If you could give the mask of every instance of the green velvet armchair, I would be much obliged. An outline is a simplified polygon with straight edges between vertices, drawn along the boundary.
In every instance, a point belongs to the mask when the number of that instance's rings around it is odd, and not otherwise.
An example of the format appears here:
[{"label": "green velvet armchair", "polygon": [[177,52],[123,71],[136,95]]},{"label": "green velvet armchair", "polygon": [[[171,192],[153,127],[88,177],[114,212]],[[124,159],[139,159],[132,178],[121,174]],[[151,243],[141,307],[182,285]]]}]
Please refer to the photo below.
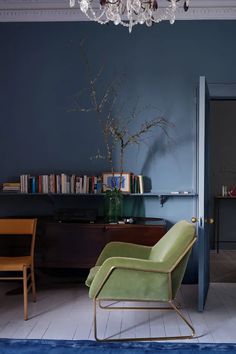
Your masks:
[{"label": "green velvet armchair", "polygon": [[[182,336],[142,338],[135,338],[135,340],[153,340],[181,339],[192,338],[195,334],[194,328],[184,316],[174,302],[178,290],[182,281],[192,247],[196,239],[195,234],[195,227],[191,224],[184,220],[177,223],[152,247],[145,246],[121,242],[112,242],[106,245],[99,257],[95,266],[91,269],[85,284],[89,287],[89,297],[94,300],[94,335],[96,340],[100,340],[97,335],[97,302],[102,309],[132,309],[129,307],[116,307],[102,305],[102,301],[112,300],[119,301],[136,301],[168,303],[168,306],[164,307],[163,306],[148,308],[154,310],[161,310],[165,309],[174,310],[191,330],[191,334]],[[135,309],[143,309],[143,307],[132,307]],[[124,340],[134,340],[133,338],[127,338]]]}]

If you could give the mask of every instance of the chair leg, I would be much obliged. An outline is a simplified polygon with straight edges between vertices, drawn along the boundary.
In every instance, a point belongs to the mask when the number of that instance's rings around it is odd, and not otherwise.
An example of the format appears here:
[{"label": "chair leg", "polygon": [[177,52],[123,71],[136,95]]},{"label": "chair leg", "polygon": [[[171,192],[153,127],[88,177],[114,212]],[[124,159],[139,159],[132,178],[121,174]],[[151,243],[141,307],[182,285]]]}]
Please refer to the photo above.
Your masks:
[{"label": "chair leg", "polygon": [[32,292],[33,302],[36,302],[36,294],[35,279],[34,268],[32,265],[31,270],[31,278]]},{"label": "chair leg", "polygon": [[187,319],[180,310],[179,307],[178,307],[171,301],[170,300],[170,305],[171,305],[173,309],[177,314],[185,323],[190,329],[192,333],[191,337],[194,337],[195,335],[195,330],[188,320]]},{"label": "chair leg", "polygon": [[27,269],[24,265],[23,270],[23,289],[24,305],[24,320],[28,320],[28,295],[27,278]]},{"label": "chair leg", "polygon": [[[98,301],[95,297],[94,299],[94,336],[97,341],[105,341],[109,342],[112,341],[160,341],[184,339],[190,339],[194,337],[195,335],[195,331],[193,327],[180,310],[175,305],[172,301],[167,301],[170,306],[171,307],[165,308],[167,307],[160,308],[162,307],[154,307],[148,309],[150,310],[174,310],[176,313],[184,322],[191,331],[191,334],[187,335],[183,335],[156,337],[152,337],[130,338],[121,338],[117,339],[111,338],[113,337],[103,339],[99,338],[98,339],[97,322],[97,301],[99,304],[99,299]],[[143,307],[139,307],[141,308],[135,307],[114,307],[114,310],[118,309],[129,310],[142,310],[145,308]],[[109,310],[112,310],[112,307],[109,307]],[[101,309],[105,309],[105,307],[101,307]]]}]

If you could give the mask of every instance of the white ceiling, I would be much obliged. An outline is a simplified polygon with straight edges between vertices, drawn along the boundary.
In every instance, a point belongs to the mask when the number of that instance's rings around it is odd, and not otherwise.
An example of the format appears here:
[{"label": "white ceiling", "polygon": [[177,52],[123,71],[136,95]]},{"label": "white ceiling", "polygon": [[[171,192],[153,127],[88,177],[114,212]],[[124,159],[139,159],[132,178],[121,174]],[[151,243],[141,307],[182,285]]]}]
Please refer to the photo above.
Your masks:
[{"label": "white ceiling", "polygon": [[[0,22],[8,22],[25,21],[23,22],[32,21],[86,21],[87,19],[81,12],[78,7],[78,6],[72,9],[69,6],[69,0],[0,0]],[[184,12],[184,9],[179,9],[176,18],[182,20],[205,20],[209,19],[211,20],[215,19],[220,20],[236,20],[236,0],[190,0],[190,6],[188,12]],[[166,0],[158,0],[161,6]]]}]

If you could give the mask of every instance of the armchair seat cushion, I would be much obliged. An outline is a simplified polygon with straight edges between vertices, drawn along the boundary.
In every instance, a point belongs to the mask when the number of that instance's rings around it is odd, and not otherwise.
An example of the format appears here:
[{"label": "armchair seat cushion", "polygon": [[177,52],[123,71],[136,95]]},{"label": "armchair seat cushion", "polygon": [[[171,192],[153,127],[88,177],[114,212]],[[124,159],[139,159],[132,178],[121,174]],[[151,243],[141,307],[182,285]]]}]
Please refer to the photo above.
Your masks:
[{"label": "armchair seat cushion", "polygon": [[98,271],[99,271],[100,267],[101,266],[93,266],[95,267],[91,268],[85,283],[88,287],[90,287],[93,280]]}]

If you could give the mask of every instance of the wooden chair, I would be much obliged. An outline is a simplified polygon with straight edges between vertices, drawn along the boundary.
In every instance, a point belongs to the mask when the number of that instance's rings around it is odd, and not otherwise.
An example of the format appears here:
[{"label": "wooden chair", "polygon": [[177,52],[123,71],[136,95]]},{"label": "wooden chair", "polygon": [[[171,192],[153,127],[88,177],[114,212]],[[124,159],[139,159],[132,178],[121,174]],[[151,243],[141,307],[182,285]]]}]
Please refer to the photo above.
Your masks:
[{"label": "wooden chair", "polygon": [[[7,274],[14,272],[13,276],[1,276],[0,280],[23,280],[24,309],[24,320],[28,320],[28,293],[30,289],[32,289],[33,301],[36,302],[36,291],[35,287],[34,266],[34,259],[35,239],[37,219],[0,219],[0,236],[5,234],[5,237],[9,236],[18,235],[23,237],[23,235],[27,235],[31,236],[30,245],[29,255],[25,256],[0,257],[0,271]],[[14,275],[17,272],[23,272],[18,276]]]}]

